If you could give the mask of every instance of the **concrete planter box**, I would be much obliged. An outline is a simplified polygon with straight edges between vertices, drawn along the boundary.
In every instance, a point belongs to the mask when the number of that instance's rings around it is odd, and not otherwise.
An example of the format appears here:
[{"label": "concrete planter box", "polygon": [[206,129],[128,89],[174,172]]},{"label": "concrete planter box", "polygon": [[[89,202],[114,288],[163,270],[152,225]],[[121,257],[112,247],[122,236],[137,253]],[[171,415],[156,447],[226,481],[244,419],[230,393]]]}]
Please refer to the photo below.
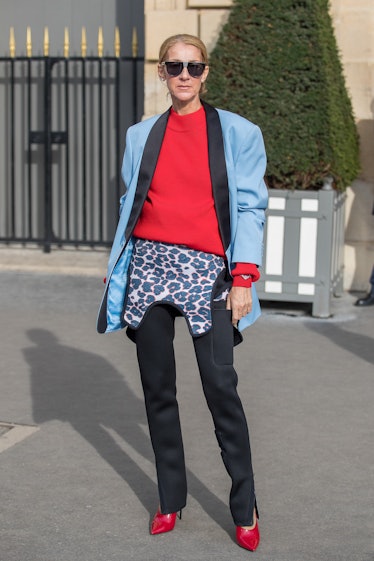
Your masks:
[{"label": "concrete planter box", "polygon": [[294,191],[270,189],[264,244],[264,259],[261,279],[256,286],[260,300],[269,300],[293,302],[312,303],[312,316],[325,318],[330,316],[331,295],[339,296],[343,291],[344,247],[344,212],[346,195],[330,189],[315,191]]}]

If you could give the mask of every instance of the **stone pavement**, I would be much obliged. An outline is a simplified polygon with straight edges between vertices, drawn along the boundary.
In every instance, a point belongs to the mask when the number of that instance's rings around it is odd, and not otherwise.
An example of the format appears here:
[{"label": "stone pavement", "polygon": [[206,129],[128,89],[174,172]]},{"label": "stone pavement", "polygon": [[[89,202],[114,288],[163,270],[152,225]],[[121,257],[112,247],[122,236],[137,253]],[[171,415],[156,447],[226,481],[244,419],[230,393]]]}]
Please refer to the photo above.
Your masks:
[{"label": "stone pavement", "polygon": [[133,344],[123,334],[97,335],[94,327],[105,274],[106,252],[54,252],[45,256],[38,250],[0,250],[1,377],[0,408],[0,446],[1,492],[0,515],[0,561],[210,561],[255,559],[259,561],[374,561],[374,343],[374,308],[358,309],[352,305],[357,295],[346,294],[333,302],[333,317],[327,320],[312,319],[303,307],[265,303],[262,318],[246,331],[244,343],[236,349],[236,366],[240,377],[239,388],[250,426],[262,539],[258,552],[251,553],[237,547],[227,502],[229,481],[220,458],[210,418],[204,401],[188,332],[181,317],[177,320],[176,351],[178,370],[178,390],[188,472],[189,490],[188,505],[172,533],[153,537],[148,534],[148,522],[158,504],[154,470]]}]

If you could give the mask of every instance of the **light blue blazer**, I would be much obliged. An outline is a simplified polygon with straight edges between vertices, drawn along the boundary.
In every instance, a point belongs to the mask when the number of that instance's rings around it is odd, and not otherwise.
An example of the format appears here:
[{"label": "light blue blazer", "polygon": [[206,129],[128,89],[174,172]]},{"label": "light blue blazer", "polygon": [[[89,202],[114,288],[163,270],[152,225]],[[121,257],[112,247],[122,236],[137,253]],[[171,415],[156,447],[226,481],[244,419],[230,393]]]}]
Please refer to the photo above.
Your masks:
[{"label": "light blue blazer", "polygon": [[[246,119],[236,114],[215,108],[202,101],[205,109],[207,124],[209,162],[214,200],[221,236],[230,270],[238,263],[246,263],[262,264],[264,220],[268,197],[267,189],[263,179],[266,167],[266,157],[262,134],[258,127]],[[128,279],[128,270],[133,248],[132,233],[140,214],[153,176],[165,131],[169,114],[169,110],[163,114],[152,117],[129,128],[126,137],[126,146],[122,168],[122,176],[127,190],[120,200],[120,217],[109,259],[105,289],[98,315],[97,329],[99,333],[115,331],[126,326],[123,320],[123,311]],[[252,290],[252,311],[239,322],[238,329],[241,331],[254,322],[260,314],[260,307],[254,284]]]}]

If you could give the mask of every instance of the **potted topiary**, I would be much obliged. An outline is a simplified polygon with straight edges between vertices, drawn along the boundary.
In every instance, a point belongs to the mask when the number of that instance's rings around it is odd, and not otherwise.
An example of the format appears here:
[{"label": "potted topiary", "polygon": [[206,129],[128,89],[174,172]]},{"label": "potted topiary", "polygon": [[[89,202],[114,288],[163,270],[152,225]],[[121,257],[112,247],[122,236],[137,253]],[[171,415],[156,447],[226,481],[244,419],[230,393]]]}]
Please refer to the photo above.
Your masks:
[{"label": "potted topiary", "polygon": [[260,126],[263,132],[268,156],[267,181],[269,189],[269,207],[265,238],[265,255],[262,279],[258,284],[258,291],[261,299],[306,302],[312,303],[313,316],[326,317],[330,315],[330,295],[342,291],[343,265],[345,189],[358,174],[359,166],[358,138],[350,100],[346,89],[327,0],[276,0],[234,0],[227,24],[223,28],[210,58],[209,90],[206,99],[211,104],[237,112]]}]

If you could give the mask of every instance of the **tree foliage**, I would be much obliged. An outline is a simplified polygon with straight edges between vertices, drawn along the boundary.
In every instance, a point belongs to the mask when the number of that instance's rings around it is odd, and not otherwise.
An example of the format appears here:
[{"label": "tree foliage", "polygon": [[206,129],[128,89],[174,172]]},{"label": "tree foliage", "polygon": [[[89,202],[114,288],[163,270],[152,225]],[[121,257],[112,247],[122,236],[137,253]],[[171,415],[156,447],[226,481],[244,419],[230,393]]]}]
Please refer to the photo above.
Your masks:
[{"label": "tree foliage", "polygon": [[333,175],[336,188],[343,189],[357,176],[359,168],[358,151],[358,137],[353,115],[351,102],[347,92],[327,0],[234,0],[227,24],[223,28],[210,58],[207,102],[240,114],[259,125],[263,131],[268,157],[267,180],[269,187],[294,189],[319,188],[325,175]]}]

